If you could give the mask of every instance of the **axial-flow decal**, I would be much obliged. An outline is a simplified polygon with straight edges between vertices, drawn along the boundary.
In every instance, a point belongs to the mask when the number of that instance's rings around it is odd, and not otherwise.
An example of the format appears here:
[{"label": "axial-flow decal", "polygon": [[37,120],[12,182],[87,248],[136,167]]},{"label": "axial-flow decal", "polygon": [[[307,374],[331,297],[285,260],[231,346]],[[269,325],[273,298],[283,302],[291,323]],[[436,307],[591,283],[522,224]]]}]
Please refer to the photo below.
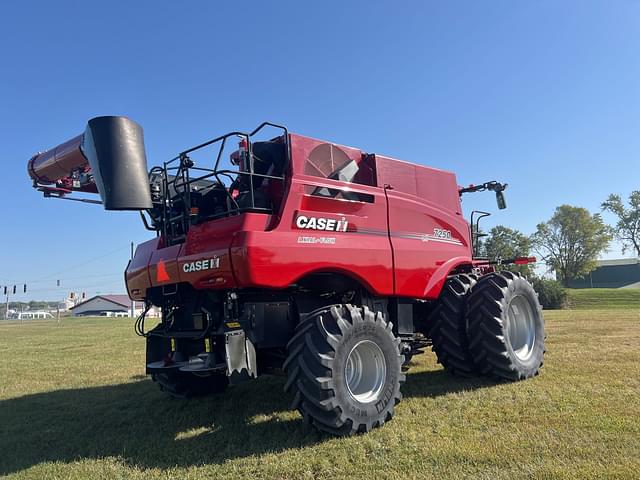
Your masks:
[{"label": "axial-flow decal", "polygon": [[315,244],[332,245],[336,245],[336,237],[326,237],[304,236],[299,236],[296,243],[303,244]]}]

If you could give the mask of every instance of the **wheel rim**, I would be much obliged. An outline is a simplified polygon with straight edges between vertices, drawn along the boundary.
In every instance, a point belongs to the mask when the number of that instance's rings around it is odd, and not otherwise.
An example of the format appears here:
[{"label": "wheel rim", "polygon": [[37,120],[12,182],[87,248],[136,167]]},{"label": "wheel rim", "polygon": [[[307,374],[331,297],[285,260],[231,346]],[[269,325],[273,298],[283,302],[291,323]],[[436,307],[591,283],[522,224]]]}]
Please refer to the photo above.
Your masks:
[{"label": "wheel rim", "polygon": [[370,403],[376,401],[380,396],[386,377],[386,364],[384,354],[377,344],[368,340],[362,340],[355,345],[350,352],[345,367],[345,378],[348,390],[352,397],[357,401],[361,403]]},{"label": "wheel rim", "polygon": [[509,304],[506,329],[507,329],[507,337],[513,351],[517,358],[524,361],[530,358],[533,352],[536,336],[536,329],[534,313],[528,300],[524,296],[518,295],[513,298]]}]

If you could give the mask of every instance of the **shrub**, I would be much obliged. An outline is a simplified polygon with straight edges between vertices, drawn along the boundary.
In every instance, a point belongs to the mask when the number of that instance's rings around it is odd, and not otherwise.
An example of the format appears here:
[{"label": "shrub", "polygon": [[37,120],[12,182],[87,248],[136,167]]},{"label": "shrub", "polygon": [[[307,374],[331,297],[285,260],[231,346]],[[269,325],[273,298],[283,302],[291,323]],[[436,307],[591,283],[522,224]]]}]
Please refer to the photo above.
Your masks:
[{"label": "shrub", "polygon": [[567,298],[567,292],[560,282],[556,281],[556,280],[533,277],[530,280],[539,297],[539,301],[545,309],[560,309],[566,306]]}]

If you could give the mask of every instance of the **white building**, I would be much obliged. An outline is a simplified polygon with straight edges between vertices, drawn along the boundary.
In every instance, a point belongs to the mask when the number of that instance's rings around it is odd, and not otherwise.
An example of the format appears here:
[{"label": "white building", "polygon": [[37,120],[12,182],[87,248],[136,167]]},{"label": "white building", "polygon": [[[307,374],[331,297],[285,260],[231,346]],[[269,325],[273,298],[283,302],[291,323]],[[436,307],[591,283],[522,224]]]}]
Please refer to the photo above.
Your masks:
[{"label": "white building", "polygon": [[49,312],[44,311],[40,310],[41,311],[32,311],[18,312],[14,311],[9,313],[9,319],[21,320],[28,319],[50,319],[55,317]]},{"label": "white building", "polygon": [[[79,303],[70,308],[72,316],[94,316],[117,317],[128,317],[137,316],[142,313],[144,306],[143,302],[136,302],[136,307],[133,315],[131,315],[131,301],[127,295],[97,295]],[[153,307],[146,315],[150,317],[159,315]]]}]

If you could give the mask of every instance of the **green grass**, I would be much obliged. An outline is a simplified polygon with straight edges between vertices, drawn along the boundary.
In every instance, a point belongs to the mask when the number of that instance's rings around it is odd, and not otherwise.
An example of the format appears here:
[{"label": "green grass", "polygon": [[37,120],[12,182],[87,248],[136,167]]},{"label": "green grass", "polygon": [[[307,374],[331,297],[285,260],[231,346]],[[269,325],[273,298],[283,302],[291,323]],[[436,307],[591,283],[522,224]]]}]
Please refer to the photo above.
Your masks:
[{"label": "green grass", "polygon": [[568,297],[568,307],[574,309],[635,309],[640,312],[640,289],[613,289],[595,288],[593,289],[567,289]]},{"label": "green grass", "polygon": [[431,353],[419,357],[407,377],[403,398],[393,421],[367,435],[337,439],[318,434],[303,423],[298,413],[287,410],[290,400],[282,391],[283,377],[267,377],[232,388],[224,395],[181,401],[165,397],[143,374],[144,342],[133,334],[129,319],[66,319],[59,328],[51,322],[0,325],[0,474],[15,478],[51,479],[154,478],[328,478],[439,478],[638,478],[640,469],[640,313],[636,310],[584,310],[547,312],[548,349],[542,375],[520,383],[500,384],[479,380],[461,380],[443,373]]}]

